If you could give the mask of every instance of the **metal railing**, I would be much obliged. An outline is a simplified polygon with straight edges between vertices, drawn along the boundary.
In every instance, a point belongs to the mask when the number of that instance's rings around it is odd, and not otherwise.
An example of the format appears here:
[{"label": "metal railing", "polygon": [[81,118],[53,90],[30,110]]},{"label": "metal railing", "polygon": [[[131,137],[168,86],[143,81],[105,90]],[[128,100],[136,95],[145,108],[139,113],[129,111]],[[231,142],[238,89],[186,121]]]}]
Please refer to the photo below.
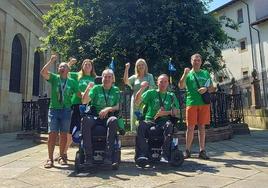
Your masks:
[{"label": "metal railing", "polygon": [[243,106],[242,97],[242,93],[233,95],[220,92],[216,92],[211,94],[211,126],[217,127],[224,126],[230,123],[240,123],[244,122]]},{"label": "metal railing", "polygon": [[50,99],[45,97],[41,98],[41,97],[36,101],[32,101],[34,100],[28,101],[22,101],[22,125],[21,129],[24,131],[36,130],[39,133],[43,132],[47,132],[48,122],[47,115],[48,117],[48,108],[50,100]]},{"label": "metal railing", "polygon": [[[244,122],[243,106],[242,93],[233,95],[221,92],[216,92],[211,94],[211,127],[220,127],[228,125],[230,123],[240,123]],[[36,101],[22,101],[22,130],[28,131],[31,130],[35,130],[38,132],[47,132],[48,123],[47,121],[48,109],[50,98],[40,98]],[[130,127],[130,104],[132,92],[130,89],[126,89],[121,92],[121,100],[120,107],[122,116],[125,121],[126,128]],[[185,124],[185,101],[186,97],[185,95],[185,91],[181,90],[177,90],[176,94],[179,100],[180,106],[180,115],[178,125],[183,128]]]}]

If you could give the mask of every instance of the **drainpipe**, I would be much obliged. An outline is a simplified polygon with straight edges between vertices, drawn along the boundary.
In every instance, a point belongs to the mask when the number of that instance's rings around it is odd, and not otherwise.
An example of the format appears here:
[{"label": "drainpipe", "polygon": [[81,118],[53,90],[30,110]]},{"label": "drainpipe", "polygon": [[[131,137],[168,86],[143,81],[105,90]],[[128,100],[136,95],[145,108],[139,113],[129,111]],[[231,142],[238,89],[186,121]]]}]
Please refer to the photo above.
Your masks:
[{"label": "drainpipe", "polygon": [[261,43],[260,38],[260,34],[259,30],[254,27],[251,24],[251,28],[255,30],[257,32],[258,38],[258,42],[260,57],[261,68],[262,80],[263,89],[264,101],[264,102],[265,107],[267,103],[266,96],[265,80],[265,70],[266,72],[265,64],[263,63]]},{"label": "drainpipe", "polygon": [[253,70],[256,69],[257,71],[257,67],[254,60],[254,55],[253,46],[252,33],[250,24],[251,24],[249,11],[249,7],[248,3],[247,3],[242,0],[239,0],[244,4],[245,4],[247,8],[247,12],[248,22],[249,23],[248,26],[250,37],[251,48],[252,58],[253,66]]}]

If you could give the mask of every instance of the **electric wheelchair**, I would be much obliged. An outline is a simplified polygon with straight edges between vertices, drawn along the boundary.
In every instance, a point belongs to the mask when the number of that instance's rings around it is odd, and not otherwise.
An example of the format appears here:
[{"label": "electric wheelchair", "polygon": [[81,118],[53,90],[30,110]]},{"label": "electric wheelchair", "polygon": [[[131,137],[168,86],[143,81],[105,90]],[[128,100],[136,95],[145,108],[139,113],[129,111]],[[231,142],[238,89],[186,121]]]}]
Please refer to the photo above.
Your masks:
[{"label": "electric wheelchair", "polygon": [[[136,137],[135,156],[134,160],[135,158],[136,165],[142,168],[146,167],[148,165],[150,166],[156,163],[167,163],[171,165],[172,166],[178,167],[182,165],[184,161],[183,151],[179,150],[178,138],[174,135],[177,131],[176,125],[176,121],[177,119],[173,117],[170,117],[172,123],[170,122],[172,126],[170,132],[172,133],[168,136],[170,136],[168,140],[169,148],[166,155],[165,156],[165,160],[161,160],[163,159],[163,152],[164,154],[163,146],[165,138],[164,134],[164,130],[163,126],[159,126],[159,122],[157,121],[156,121],[149,123],[149,127],[147,132],[145,136],[146,141],[148,145],[148,149],[146,154],[144,155],[146,156],[141,157],[141,152],[139,147],[137,144],[138,134]],[[144,119],[141,113],[139,112],[135,112],[136,115],[140,126]]]},{"label": "electric wheelchair", "polygon": [[[77,143],[79,143],[79,149],[76,153],[75,160],[75,172],[78,173],[84,169],[92,169],[97,166],[106,166],[110,167],[114,170],[118,170],[121,159],[121,143],[119,138],[119,134],[124,135],[125,133],[123,128],[118,128],[114,144],[114,149],[111,156],[112,158],[112,164],[107,165],[104,161],[105,157],[105,151],[107,144],[107,127],[105,124],[105,120],[101,121],[96,121],[98,122],[92,129],[92,164],[89,165],[85,163],[85,149],[83,145],[83,137],[81,129],[87,125],[81,125],[81,128],[73,131],[73,141]],[[91,107],[84,105],[80,105],[80,109],[81,117],[84,118],[91,118],[98,119],[95,112],[94,111],[94,107],[89,108]],[[117,116],[118,112],[115,114],[110,114],[110,116],[112,115]]]}]

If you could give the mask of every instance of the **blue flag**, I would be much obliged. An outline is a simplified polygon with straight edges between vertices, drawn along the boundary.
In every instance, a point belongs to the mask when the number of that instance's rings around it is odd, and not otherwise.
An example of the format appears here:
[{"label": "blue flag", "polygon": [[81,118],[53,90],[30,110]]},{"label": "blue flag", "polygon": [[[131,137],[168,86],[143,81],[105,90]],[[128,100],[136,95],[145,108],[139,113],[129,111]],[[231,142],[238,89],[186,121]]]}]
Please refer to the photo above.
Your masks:
[{"label": "blue flag", "polygon": [[115,71],[115,64],[116,64],[114,60],[114,57],[112,57],[112,60],[110,64],[109,65],[109,69],[113,69],[111,70]]},{"label": "blue flag", "polygon": [[171,60],[171,57],[168,65],[168,69],[171,73],[172,72],[176,71],[176,69],[172,63],[171,62],[172,58]]}]

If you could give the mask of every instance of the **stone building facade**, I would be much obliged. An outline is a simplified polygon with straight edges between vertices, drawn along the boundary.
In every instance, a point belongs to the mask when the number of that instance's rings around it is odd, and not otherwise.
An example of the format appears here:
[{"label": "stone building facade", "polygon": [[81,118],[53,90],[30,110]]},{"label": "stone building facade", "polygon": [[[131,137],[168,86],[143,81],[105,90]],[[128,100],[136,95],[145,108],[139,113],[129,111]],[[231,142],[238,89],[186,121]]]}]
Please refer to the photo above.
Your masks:
[{"label": "stone building facade", "polygon": [[251,107],[252,103],[251,99],[252,97],[252,75],[253,70],[256,71],[258,79],[260,80],[261,100],[261,105],[267,108],[268,104],[268,54],[268,10],[268,0],[233,0],[210,12],[217,18],[221,18],[222,16],[230,18],[239,25],[238,30],[231,29],[223,25],[223,30],[231,37],[235,40],[232,45],[228,45],[225,49],[222,50],[223,62],[226,68],[223,72],[225,74],[219,75],[224,84],[230,82],[232,77],[239,82],[239,84],[244,91],[244,94],[248,100],[245,101],[245,106]]},{"label": "stone building facade", "polygon": [[46,35],[46,32],[43,28],[42,12],[38,8],[31,0],[1,0],[0,7],[0,133],[5,132],[20,130],[21,124],[22,100],[30,100],[36,98],[45,91],[47,91],[44,80],[40,76],[40,69],[47,60],[48,53],[44,52],[40,52],[39,48],[41,44],[39,38]]}]

